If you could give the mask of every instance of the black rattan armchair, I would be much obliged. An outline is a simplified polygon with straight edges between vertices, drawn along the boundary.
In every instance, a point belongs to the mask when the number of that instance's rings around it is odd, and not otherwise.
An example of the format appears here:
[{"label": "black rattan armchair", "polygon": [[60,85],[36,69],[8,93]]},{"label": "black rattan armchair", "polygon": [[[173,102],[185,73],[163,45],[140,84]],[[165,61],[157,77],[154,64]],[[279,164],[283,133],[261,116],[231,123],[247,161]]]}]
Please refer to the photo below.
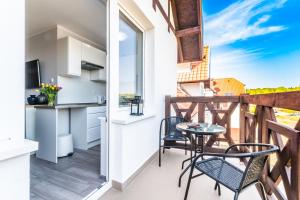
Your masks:
[{"label": "black rattan armchair", "polygon": [[[184,118],[180,117],[169,117],[164,119],[163,119],[160,124],[159,141],[159,166],[161,166],[161,149],[163,149],[163,154],[165,150],[166,149],[173,148],[184,149],[186,154],[188,149],[187,142],[191,139],[186,135],[184,134],[180,131],[176,129],[176,125],[183,122],[186,122]],[[175,142],[180,142],[183,144],[181,145],[177,143]],[[191,157],[192,155],[192,149],[190,149],[191,151]]]},{"label": "black rattan armchair", "polygon": [[[238,144],[230,146],[223,154],[215,153],[205,153],[201,154],[194,159],[192,165],[188,181],[185,195],[184,200],[187,200],[190,184],[192,179],[204,174],[208,176],[216,181],[215,191],[218,187],[219,195],[221,195],[220,185],[219,184],[223,185],[235,193],[234,200],[237,200],[239,195],[244,189],[253,184],[257,184],[261,190],[264,200],[267,199],[263,185],[260,181],[261,175],[269,155],[279,150],[276,145],[266,144],[244,143],[246,144]],[[225,158],[230,158],[247,159],[248,161],[245,170],[243,171],[225,160]],[[254,152],[247,151],[247,153],[228,153],[233,149],[237,150],[238,146],[244,152],[249,147],[253,148]],[[193,172],[195,168],[200,172],[200,174],[193,176]],[[204,156],[210,156],[209,158],[198,161],[196,161]],[[258,149],[260,151],[254,151]]]}]

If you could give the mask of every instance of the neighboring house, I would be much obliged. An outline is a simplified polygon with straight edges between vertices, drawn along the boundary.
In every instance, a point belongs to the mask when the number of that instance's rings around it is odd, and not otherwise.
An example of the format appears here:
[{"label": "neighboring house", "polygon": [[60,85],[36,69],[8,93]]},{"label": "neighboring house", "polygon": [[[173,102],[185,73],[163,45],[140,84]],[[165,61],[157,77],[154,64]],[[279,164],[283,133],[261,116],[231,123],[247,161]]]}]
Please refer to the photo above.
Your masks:
[{"label": "neighboring house", "polygon": [[198,95],[205,96],[203,95],[211,96],[212,94],[211,89],[210,91],[211,86],[210,73],[210,55],[209,46],[205,46],[203,49],[203,54],[202,61],[197,62],[181,63],[177,65],[177,79],[178,87],[177,91],[179,91],[178,96],[182,95],[184,93],[185,95],[192,96],[200,96]]},{"label": "neighboring house", "polygon": [[[97,189],[90,195],[88,199],[98,199],[102,194],[113,186],[118,189],[123,189],[135,176],[140,170],[158,151],[158,137],[160,120],[164,117],[164,101],[165,95],[176,96],[176,68],[177,62],[190,62],[198,63],[194,68],[208,74],[198,79],[209,79],[207,66],[197,66],[202,58],[208,64],[209,56],[208,51],[202,57],[202,21],[201,4],[197,4],[193,1],[172,2],[172,13],[177,10],[180,15],[174,14],[172,24],[166,16],[166,12],[162,14],[158,11],[168,7],[168,1],[148,0],[139,1],[129,0],[87,0],[41,0],[44,2],[51,3],[55,9],[64,9],[62,21],[55,20],[58,15],[55,10],[49,13],[52,17],[45,17],[43,12],[38,18],[30,19],[36,22],[40,20],[54,20],[54,26],[61,24],[72,29],[63,21],[73,14],[77,15],[70,22],[82,21],[79,31],[82,35],[87,31],[104,29],[103,50],[106,54],[105,78],[107,99],[106,148],[108,158],[106,184]],[[38,150],[38,143],[25,139],[25,77],[25,33],[25,27],[29,27],[25,22],[25,11],[28,7],[27,2],[42,3],[39,0],[22,0],[20,1],[5,1],[1,3],[0,22],[2,26],[1,36],[2,40],[0,61],[2,72],[0,76],[1,91],[3,95],[1,99],[0,150],[0,199],[15,200],[30,200],[30,154]],[[124,94],[131,93],[142,95],[145,103],[144,116],[129,116],[129,107],[120,107],[120,92]],[[92,22],[86,19],[91,16],[94,21],[95,4],[104,3],[106,12],[101,23],[88,29]],[[94,89],[90,90],[81,84],[77,94],[81,98],[88,94],[94,95],[98,92]],[[59,123],[65,120],[58,119],[57,111],[52,115],[55,120],[41,120],[49,126],[43,126],[45,131],[49,131],[48,127],[59,130],[47,122]],[[81,68],[74,65],[74,73],[68,75],[84,78],[83,82],[92,78],[91,73],[81,77],[80,72]],[[67,100],[64,95],[70,90],[62,90],[58,97],[58,101]],[[139,65],[132,68],[128,68],[127,62]],[[74,61],[82,61],[78,53]],[[48,190],[52,190],[46,185],[39,187]],[[40,7],[36,6],[35,11],[41,12]],[[50,27],[44,27],[40,32],[46,31]],[[98,38],[97,34],[90,34],[94,38]],[[88,9],[83,12],[78,11],[83,8]],[[68,117],[67,112],[61,117]],[[48,35],[42,38],[48,40]],[[66,132],[71,127],[66,126]],[[67,199],[72,197],[65,194]],[[59,65],[58,71],[63,67]],[[56,45],[56,41],[50,43]],[[81,48],[79,43],[77,50]],[[39,145],[47,146],[47,143]],[[57,72],[53,71],[55,77]],[[49,52],[42,55],[49,55]],[[91,100],[96,101],[96,97]],[[137,39],[140,43],[136,43]]]},{"label": "neighboring house", "polygon": [[[234,78],[220,78],[218,79],[213,79],[213,84],[212,89],[214,92],[216,96],[238,96],[244,93],[245,93],[245,84],[244,84],[240,81]],[[232,122],[231,127],[236,129],[239,128],[239,107],[233,112],[232,117]],[[226,109],[231,105],[224,103],[222,104],[222,105],[224,109]],[[232,131],[235,133],[238,131]]]},{"label": "neighboring house", "polygon": [[[216,96],[230,96],[243,94],[245,91],[245,85],[237,79],[233,78],[229,78],[211,79],[210,74],[210,58],[209,47],[205,46],[203,50],[203,60],[199,62],[195,63],[186,63],[177,65],[177,96]],[[232,121],[231,128],[239,128],[239,122],[238,124],[239,114],[239,109],[236,109],[232,115]],[[182,104],[178,106],[181,108],[188,108],[190,104],[186,104]],[[224,104],[220,105],[225,109],[228,108],[229,104]],[[193,116],[197,116],[196,108],[192,115]],[[207,118],[209,118],[210,113],[207,111]]]},{"label": "neighboring house", "polygon": [[218,79],[213,79],[213,85],[212,89],[214,90],[215,94],[215,95],[222,96],[237,96],[241,94],[245,93],[245,84],[244,84],[240,81],[234,78],[220,78]]}]

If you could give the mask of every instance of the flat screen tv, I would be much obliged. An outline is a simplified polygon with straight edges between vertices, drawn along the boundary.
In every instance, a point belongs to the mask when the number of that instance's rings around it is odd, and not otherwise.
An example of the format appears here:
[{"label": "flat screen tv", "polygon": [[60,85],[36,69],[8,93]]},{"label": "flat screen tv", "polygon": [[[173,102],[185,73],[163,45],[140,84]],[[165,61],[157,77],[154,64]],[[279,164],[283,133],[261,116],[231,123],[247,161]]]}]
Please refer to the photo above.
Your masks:
[{"label": "flat screen tv", "polygon": [[40,84],[41,84],[40,69],[40,63],[38,59],[37,59],[35,60],[34,60],[26,62],[25,69],[26,90],[27,89],[32,89],[39,88]]}]

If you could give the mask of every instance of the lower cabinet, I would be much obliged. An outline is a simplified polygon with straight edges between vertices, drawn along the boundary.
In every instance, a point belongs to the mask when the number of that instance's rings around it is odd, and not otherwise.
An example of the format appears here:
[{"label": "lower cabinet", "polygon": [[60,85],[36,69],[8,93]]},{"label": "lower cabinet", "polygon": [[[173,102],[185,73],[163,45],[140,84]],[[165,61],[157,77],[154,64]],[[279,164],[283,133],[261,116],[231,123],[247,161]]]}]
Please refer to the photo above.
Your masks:
[{"label": "lower cabinet", "polygon": [[80,149],[86,150],[92,147],[100,144],[101,134],[101,124],[99,119],[97,118],[101,117],[105,117],[106,115],[106,108],[105,106],[101,106],[99,107],[92,107],[73,109],[71,111],[71,132],[73,136],[74,143],[74,147]]}]

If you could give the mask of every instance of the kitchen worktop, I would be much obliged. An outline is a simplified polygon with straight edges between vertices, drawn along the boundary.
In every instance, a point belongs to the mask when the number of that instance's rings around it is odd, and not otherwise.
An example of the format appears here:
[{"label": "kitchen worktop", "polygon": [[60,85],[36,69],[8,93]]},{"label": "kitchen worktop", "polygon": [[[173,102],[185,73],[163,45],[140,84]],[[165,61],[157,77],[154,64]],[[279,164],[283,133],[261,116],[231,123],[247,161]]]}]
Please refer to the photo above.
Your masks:
[{"label": "kitchen worktop", "polygon": [[89,103],[77,103],[73,104],[58,104],[54,106],[49,106],[45,104],[46,105],[33,105],[34,108],[41,109],[60,109],[77,108],[91,107],[106,106],[106,104]]}]

